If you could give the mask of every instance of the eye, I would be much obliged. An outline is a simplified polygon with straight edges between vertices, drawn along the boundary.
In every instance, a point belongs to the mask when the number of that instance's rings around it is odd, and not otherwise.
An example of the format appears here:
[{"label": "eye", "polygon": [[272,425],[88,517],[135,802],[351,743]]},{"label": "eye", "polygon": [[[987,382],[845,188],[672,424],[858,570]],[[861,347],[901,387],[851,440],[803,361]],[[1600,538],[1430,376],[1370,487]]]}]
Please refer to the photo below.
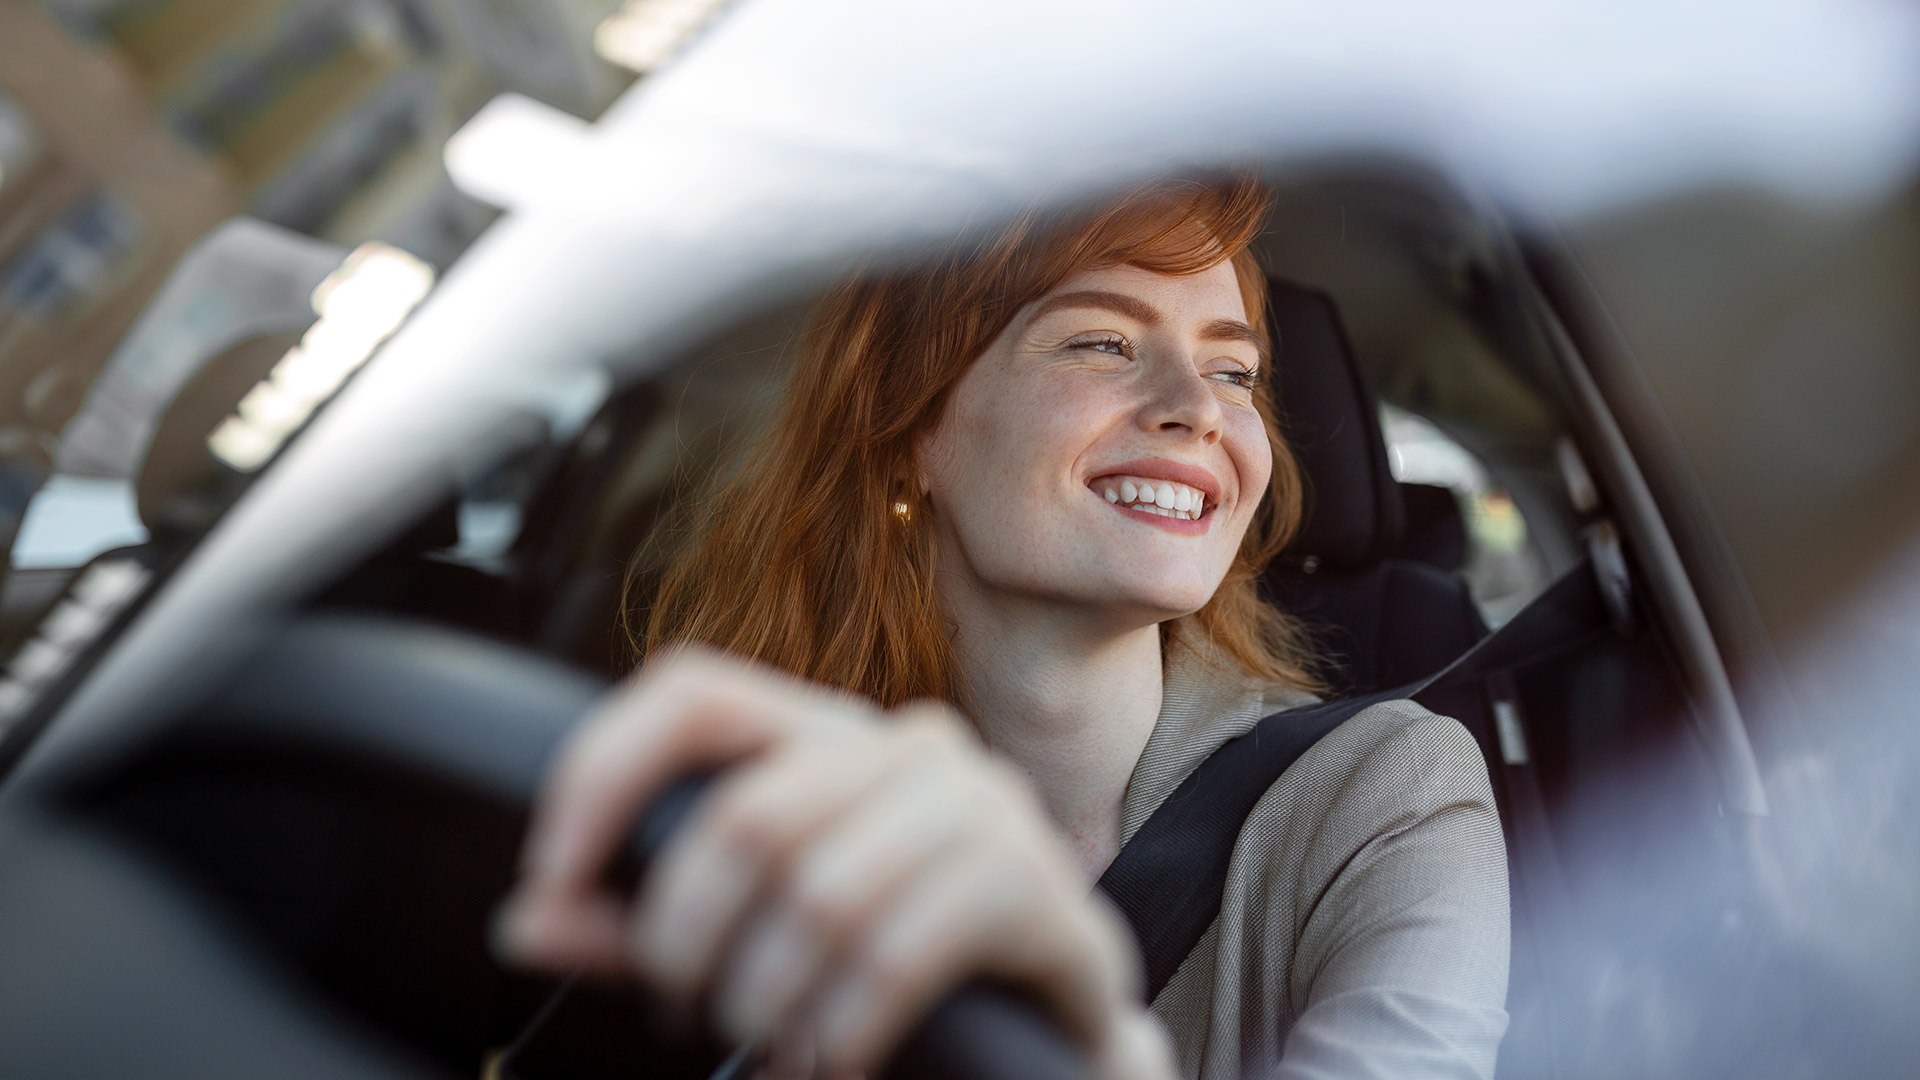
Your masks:
[{"label": "eye", "polygon": [[1207,377],[1218,380],[1229,382],[1244,389],[1251,390],[1257,386],[1259,381],[1259,374],[1257,370],[1242,368],[1220,371],[1212,373]]},{"label": "eye", "polygon": [[1096,334],[1086,335],[1070,340],[1067,346],[1072,349],[1101,352],[1116,356],[1129,357],[1133,355],[1134,347],[1130,341],[1121,335],[1109,331]]}]

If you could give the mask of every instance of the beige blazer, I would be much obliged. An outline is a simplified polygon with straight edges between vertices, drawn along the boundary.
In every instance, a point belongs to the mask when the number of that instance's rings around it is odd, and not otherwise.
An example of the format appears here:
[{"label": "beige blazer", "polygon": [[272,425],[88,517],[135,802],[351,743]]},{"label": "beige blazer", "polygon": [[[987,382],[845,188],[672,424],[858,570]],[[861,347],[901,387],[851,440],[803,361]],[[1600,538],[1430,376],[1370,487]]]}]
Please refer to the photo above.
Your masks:
[{"label": "beige blazer", "polygon": [[[1408,700],[1371,705],[1328,734],[1273,784],[1246,821],[1231,860],[1220,916],[1151,1005],[1171,1030],[1183,1074],[1196,1080],[1238,1080],[1242,1077],[1490,1077],[1508,1018],[1504,1010],[1510,946],[1507,870],[1501,829],[1483,759],[1466,728]],[[1267,714],[1314,700],[1298,691],[1245,689],[1200,662],[1175,656],[1157,724],[1130,779],[1122,809],[1123,842],[1203,759]]]}]

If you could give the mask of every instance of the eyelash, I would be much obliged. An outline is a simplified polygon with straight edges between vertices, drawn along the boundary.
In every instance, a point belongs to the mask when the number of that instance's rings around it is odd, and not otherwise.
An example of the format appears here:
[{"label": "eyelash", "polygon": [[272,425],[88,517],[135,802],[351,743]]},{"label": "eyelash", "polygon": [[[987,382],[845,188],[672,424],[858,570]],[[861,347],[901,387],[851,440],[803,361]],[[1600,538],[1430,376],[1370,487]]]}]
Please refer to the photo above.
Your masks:
[{"label": "eyelash", "polygon": [[[1106,352],[1109,347],[1114,350],[1110,355],[1132,357],[1134,348],[1131,342],[1118,334],[1108,334],[1072,343],[1074,348]],[[1255,369],[1244,369],[1236,371],[1216,372],[1212,375],[1226,375],[1233,384],[1247,390],[1254,390],[1259,385],[1259,372]]]},{"label": "eyelash", "polygon": [[1094,338],[1086,339],[1074,343],[1074,347],[1097,351],[1107,351],[1102,347],[1112,347],[1114,355],[1132,357],[1134,350],[1133,344],[1125,338],[1116,334],[1105,334]]},{"label": "eyelash", "polygon": [[1258,371],[1253,369],[1243,369],[1236,371],[1215,372],[1216,375],[1229,375],[1229,381],[1242,388],[1251,391],[1259,385],[1260,376]]}]

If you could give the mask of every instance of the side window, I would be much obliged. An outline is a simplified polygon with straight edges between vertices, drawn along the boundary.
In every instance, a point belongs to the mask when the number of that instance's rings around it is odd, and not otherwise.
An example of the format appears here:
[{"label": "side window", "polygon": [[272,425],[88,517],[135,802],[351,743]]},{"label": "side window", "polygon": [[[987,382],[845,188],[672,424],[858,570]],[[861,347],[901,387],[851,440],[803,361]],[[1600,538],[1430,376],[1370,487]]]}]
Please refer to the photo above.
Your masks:
[{"label": "side window", "polygon": [[11,566],[16,569],[77,568],[97,554],[115,547],[144,543],[149,535],[137,512],[134,484],[128,480],[82,476],[52,475],[29,500],[10,552]]},{"label": "side window", "polygon": [[[1527,523],[1514,500],[1497,482],[1485,464],[1430,421],[1394,405],[1381,405],[1382,430],[1388,446],[1390,468],[1397,483],[1447,489],[1452,495],[1466,539],[1464,557],[1455,570],[1464,577],[1487,625],[1500,626],[1550,583],[1550,574],[1529,539]],[[1410,504],[1410,511],[1417,517],[1418,507]]]}]

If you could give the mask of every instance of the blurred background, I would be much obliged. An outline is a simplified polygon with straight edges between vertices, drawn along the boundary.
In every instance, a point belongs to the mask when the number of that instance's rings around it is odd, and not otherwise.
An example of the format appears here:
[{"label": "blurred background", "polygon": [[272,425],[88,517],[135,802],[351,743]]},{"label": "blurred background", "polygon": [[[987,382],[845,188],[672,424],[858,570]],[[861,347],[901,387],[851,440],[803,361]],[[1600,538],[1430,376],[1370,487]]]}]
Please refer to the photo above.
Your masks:
[{"label": "blurred background", "polygon": [[[497,214],[451,184],[441,154],[448,137],[489,99],[512,91],[587,120],[597,116],[635,76],[603,54],[623,55],[619,0],[0,0],[0,543],[15,550],[7,611],[18,617],[43,605],[56,579],[33,570],[77,565],[99,550],[145,538],[131,486],[155,418],[187,378],[235,341],[311,321],[306,296],[348,251],[368,242],[384,243],[443,271]],[[135,323],[186,254],[223,222],[242,216],[270,227],[231,236],[181,276],[192,280],[133,333]],[[653,4],[656,37],[663,14],[671,44],[717,4]],[[22,543],[13,544],[37,493],[41,504]],[[649,47],[644,39],[624,38],[625,54]]]},{"label": "blurred background", "polygon": [[[491,97],[511,89],[582,117],[595,117],[633,77],[594,51],[594,30],[618,7],[617,0],[8,0],[0,5],[0,444],[9,463],[56,436],[114,348],[186,250],[222,221],[239,213],[345,248],[382,240],[443,268],[492,220],[493,212],[459,193],[447,179],[440,150],[449,135]],[[18,520],[20,480],[0,484],[0,500]]]}]

